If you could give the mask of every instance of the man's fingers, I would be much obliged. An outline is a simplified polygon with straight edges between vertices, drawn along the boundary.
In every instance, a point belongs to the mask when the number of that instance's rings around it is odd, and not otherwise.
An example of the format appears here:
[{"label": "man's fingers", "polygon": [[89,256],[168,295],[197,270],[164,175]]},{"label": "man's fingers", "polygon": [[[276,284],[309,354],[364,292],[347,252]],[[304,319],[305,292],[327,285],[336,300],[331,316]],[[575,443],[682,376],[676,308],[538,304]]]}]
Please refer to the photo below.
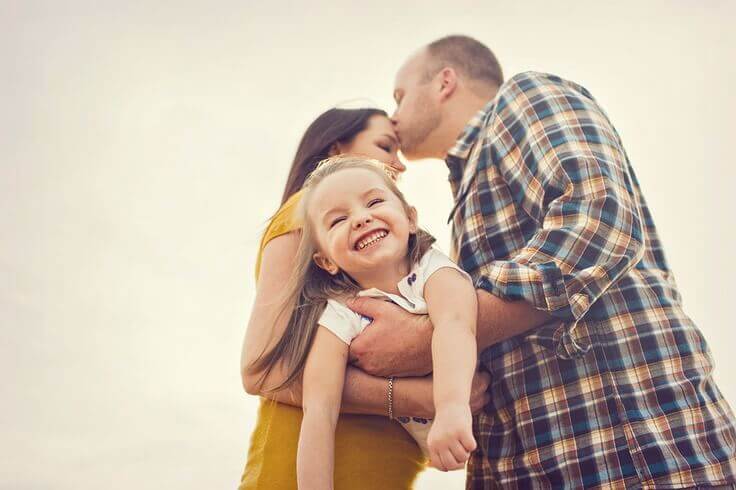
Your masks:
[{"label": "man's fingers", "polygon": [[484,396],[484,406],[489,404],[491,401],[491,397],[490,393],[485,393]]},{"label": "man's fingers", "polygon": [[349,360],[348,358],[348,363],[351,364],[357,364],[358,360],[359,360],[357,356],[354,354],[352,349],[351,348],[348,352]]},{"label": "man's fingers", "polygon": [[347,300],[347,305],[349,308],[360,315],[374,319],[381,316],[392,305],[386,301],[378,299],[365,297],[358,297]]},{"label": "man's fingers", "polygon": [[477,370],[474,376],[473,384],[472,386],[474,390],[485,391],[487,390],[490,383],[490,373],[484,370]]}]

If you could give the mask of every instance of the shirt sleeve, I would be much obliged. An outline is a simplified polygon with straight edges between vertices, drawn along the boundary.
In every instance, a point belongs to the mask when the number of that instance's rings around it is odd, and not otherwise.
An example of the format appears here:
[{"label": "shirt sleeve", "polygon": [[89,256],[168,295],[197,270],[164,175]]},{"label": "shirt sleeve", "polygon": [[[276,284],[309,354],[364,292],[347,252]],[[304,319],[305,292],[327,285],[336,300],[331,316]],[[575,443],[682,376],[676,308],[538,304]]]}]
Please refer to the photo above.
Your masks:
[{"label": "shirt sleeve", "polygon": [[421,293],[426,282],[435,272],[443,268],[451,268],[456,270],[465,278],[472,283],[472,279],[469,274],[462,269],[459,265],[454,262],[446,255],[440,251],[434,248],[430,248],[425,254],[420,261],[418,269],[422,275],[417,284]]},{"label": "shirt sleeve", "polygon": [[361,317],[359,315],[337,301],[330,299],[327,303],[326,307],[319,320],[318,324],[328,329],[342,341],[349,345],[352,341],[362,330]]},{"label": "shirt sleeve", "polygon": [[297,215],[297,210],[304,190],[299,190],[286,201],[279,209],[271,219],[263,235],[262,236],[256,261],[255,269],[256,281],[259,277],[263,251],[267,244],[275,238],[301,228],[301,224]]},{"label": "shirt sleeve", "polygon": [[[520,79],[508,85],[499,97],[496,114],[489,122],[486,144],[503,179],[508,185],[514,201],[537,225],[538,229],[518,254],[506,260],[491,261],[483,267],[477,285],[495,295],[509,299],[522,299],[562,320],[568,334],[600,296],[615,282],[639,262],[644,252],[641,210],[635,196],[627,159],[618,135],[603,111],[585,90],[551,76]],[[482,171],[491,172],[490,165]]]}]

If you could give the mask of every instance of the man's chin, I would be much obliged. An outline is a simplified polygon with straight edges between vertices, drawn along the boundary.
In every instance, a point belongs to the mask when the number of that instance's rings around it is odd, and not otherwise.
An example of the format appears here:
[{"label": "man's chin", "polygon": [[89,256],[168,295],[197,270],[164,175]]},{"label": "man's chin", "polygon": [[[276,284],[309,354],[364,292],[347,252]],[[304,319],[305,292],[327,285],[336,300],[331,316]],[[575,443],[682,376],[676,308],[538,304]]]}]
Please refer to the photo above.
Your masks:
[{"label": "man's chin", "polygon": [[421,148],[413,147],[401,147],[401,152],[405,159],[409,161],[414,161],[433,157]]}]

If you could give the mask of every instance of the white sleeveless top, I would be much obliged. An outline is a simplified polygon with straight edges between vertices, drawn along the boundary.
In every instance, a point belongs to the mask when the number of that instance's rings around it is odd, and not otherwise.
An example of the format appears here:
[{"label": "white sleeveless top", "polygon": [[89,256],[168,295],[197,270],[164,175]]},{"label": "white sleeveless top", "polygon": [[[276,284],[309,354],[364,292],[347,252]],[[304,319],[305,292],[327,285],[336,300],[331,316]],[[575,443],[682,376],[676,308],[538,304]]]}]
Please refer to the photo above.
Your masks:
[{"label": "white sleeveless top", "polygon": [[[434,248],[430,248],[406,276],[399,281],[397,285],[400,295],[388,293],[375,288],[360,291],[357,295],[389,300],[412,313],[419,314],[428,314],[427,306],[424,296],[424,286],[431,275],[439,269],[447,267],[457,270],[472,283],[470,276],[442,252]],[[328,329],[348,345],[370,323],[371,319],[359,315],[337,300],[329,299],[318,324]]]},{"label": "white sleeveless top", "polygon": [[[388,300],[415,314],[427,314],[428,310],[424,295],[424,286],[431,275],[438,270],[446,267],[457,270],[472,283],[471,277],[443,253],[434,248],[430,248],[408,274],[399,281],[397,285],[400,295],[388,293],[375,288],[360,291],[358,295]],[[329,299],[324,311],[319,320],[318,324],[328,329],[344,342],[348,344],[370,324],[371,319],[354,312],[337,300]],[[398,417],[397,419],[402,425],[414,438],[425,455],[428,457],[427,438],[431,425],[429,420],[416,417]]]}]

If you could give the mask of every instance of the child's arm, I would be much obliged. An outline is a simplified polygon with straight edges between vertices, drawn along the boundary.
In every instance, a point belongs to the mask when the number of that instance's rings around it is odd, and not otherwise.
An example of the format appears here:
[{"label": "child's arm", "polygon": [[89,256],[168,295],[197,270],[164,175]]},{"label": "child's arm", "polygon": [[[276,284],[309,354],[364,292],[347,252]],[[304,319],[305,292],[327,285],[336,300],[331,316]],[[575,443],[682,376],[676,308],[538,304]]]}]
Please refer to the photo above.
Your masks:
[{"label": "child's arm", "polygon": [[297,481],[299,490],[316,489],[333,489],[334,447],[334,435],[340,407],[348,355],[349,346],[328,330],[319,326],[307,359],[303,375],[303,394],[302,405],[304,414],[299,438],[297,458]]},{"label": "child's arm", "polygon": [[477,297],[472,283],[457,270],[447,267],[438,270],[430,276],[424,287],[424,293],[434,330],[432,337],[432,350],[434,373],[434,396],[436,415],[428,439],[432,465],[444,471],[462,468],[476,446],[472,433],[472,417],[469,404],[472,380],[476,366],[477,349],[476,342]]},{"label": "child's arm", "polygon": [[[283,362],[278,362],[269,375],[262,379],[262,373],[253,369],[252,364],[264,351],[271,348],[283,335],[290,315],[278,315],[283,306],[281,299],[284,285],[293,274],[300,235],[297,231],[273,239],[264,248],[255,302],[248,325],[241,355],[241,374],[244,388],[247,393],[261,396],[301,408],[302,402],[302,378],[286,389],[275,392],[267,391],[284,382],[287,370]],[[351,366],[346,373],[341,410],[346,413],[386,415],[386,398],[387,380],[383,377],[375,377]],[[434,411],[431,393],[432,387],[428,381],[422,378],[401,379],[400,384],[394,386],[394,410],[397,414],[432,418]]]}]

